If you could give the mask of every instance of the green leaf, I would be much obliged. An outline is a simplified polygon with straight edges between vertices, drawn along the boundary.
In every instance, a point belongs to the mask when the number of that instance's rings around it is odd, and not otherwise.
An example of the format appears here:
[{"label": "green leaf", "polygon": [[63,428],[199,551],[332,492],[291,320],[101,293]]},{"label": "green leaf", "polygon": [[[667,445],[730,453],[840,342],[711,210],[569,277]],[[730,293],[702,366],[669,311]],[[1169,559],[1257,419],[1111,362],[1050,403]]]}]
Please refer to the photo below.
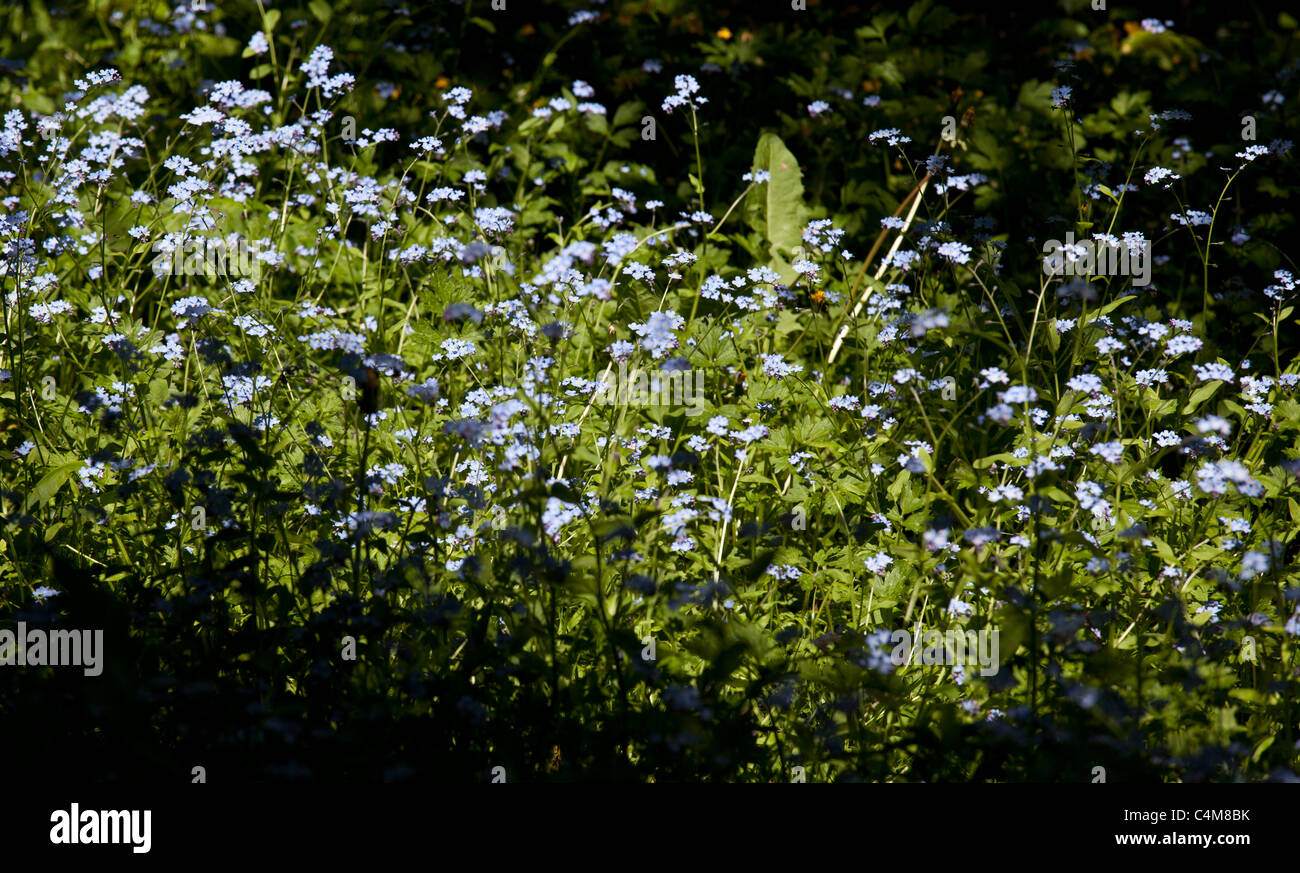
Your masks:
[{"label": "green leaf", "polygon": [[746,216],[751,226],[761,234],[767,243],[770,260],[769,266],[779,273],[783,282],[792,285],[797,277],[788,260],[801,242],[803,230],[811,216],[811,211],[803,201],[804,190],[801,171],[795,157],[777,135],[766,133],[759,139],[752,166],[770,173],[769,181],[755,187],[747,197]]},{"label": "green leaf", "polygon": [[1111,100],[1110,106],[1117,115],[1123,117],[1134,113],[1145,105],[1151,96],[1150,92],[1144,91],[1133,93],[1122,91]]},{"label": "green leaf", "polygon": [[1171,547],[1163,540],[1157,537],[1150,537],[1154,544],[1158,555],[1166,562],[1172,564],[1176,563],[1176,557]]},{"label": "green leaf", "polygon": [[644,114],[645,105],[638,101],[621,104],[616,111],[613,118],[613,127],[620,127],[631,124],[639,123]]},{"label": "green leaf", "polygon": [[1014,655],[1022,643],[1029,635],[1030,621],[1023,611],[1010,605],[1005,605],[997,612],[993,625],[998,631],[999,653],[999,659],[1005,663]]},{"label": "green leaf", "polygon": [[1018,104],[1023,107],[1036,110],[1047,117],[1052,117],[1052,92],[1054,88],[1053,83],[1049,81],[1039,81],[1034,78],[1022,84],[1017,100]]},{"label": "green leaf", "polygon": [[995,134],[982,128],[977,128],[967,136],[971,147],[968,157],[971,167],[981,170],[1002,170],[1007,166],[1010,160],[1010,153]]},{"label": "green leaf", "polygon": [[910,8],[907,14],[908,23],[914,30],[930,8],[930,4],[929,0],[922,0]]},{"label": "green leaf", "polygon": [[82,460],[76,460],[51,469],[45,474],[24,500],[23,508],[26,512],[33,507],[42,504],[54,496],[68,479],[84,466]]},{"label": "green leaf", "polygon": [[887,488],[887,493],[891,500],[897,501],[910,479],[910,471],[903,470],[898,476],[892,484]]},{"label": "green leaf", "polygon": [[905,77],[895,62],[891,60],[885,60],[880,62],[874,62],[868,65],[868,72],[871,77],[879,79],[883,82],[895,87],[902,87],[905,83]]},{"label": "green leaf", "polygon": [[313,15],[322,23],[328,22],[332,16],[332,11],[328,3],[323,0],[311,0],[308,6]]},{"label": "green leaf", "polygon": [[1099,310],[1091,314],[1088,318],[1087,323],[1091,324],[1099,317],[1107,315],[1114,310],[1126,302],[1135,298],[1135,295],[1127,295],[1118,298],[1105,305]]},{"label": "green leaf", "polygon": [[1222,384],[1219,380],[1214,380],[1196,389],[1191,395],[1187,404],[1182,408],[1182,415],[1188,415],[1196,411],[1218,388]]}]

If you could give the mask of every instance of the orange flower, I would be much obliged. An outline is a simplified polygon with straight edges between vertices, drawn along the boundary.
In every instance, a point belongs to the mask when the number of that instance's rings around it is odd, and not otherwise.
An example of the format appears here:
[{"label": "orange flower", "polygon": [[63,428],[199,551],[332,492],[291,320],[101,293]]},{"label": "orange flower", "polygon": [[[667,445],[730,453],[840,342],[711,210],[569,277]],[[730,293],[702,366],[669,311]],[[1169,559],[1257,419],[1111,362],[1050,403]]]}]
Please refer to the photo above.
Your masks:
[{"label": "orange flower", "polygon": [[450,84],[450,80],[444,76],[440,76],[434,81],[435,88],[445,88]]},{"label": "orange flower", "polygon": [[732,37],[732,33],[728,27],[721,27],[716,33],[717,37],[723,40],[728,40]]}]

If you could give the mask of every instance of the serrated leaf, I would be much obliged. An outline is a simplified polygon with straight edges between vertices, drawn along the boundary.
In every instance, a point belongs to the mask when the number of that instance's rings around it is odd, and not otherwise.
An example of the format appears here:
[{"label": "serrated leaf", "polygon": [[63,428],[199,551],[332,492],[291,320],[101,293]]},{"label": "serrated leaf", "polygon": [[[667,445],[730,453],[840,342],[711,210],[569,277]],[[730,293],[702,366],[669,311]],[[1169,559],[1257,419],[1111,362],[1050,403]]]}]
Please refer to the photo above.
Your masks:
[{"label": "serrated leaf", "polygon": [[613,126],[620,127],[634,123],[639,124],[644,114],[645,105],[638,101],[620,104],[613,117]]}]

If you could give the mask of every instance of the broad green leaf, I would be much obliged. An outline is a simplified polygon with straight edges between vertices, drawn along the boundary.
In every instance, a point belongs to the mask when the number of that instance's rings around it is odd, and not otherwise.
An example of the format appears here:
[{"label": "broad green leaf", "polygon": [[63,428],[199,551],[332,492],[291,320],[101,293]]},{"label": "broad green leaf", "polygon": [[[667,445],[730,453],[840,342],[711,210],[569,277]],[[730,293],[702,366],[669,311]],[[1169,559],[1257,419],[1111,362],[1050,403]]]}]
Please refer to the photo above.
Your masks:
[{"label": "broad green leaf", "polygon": [[24,500],[24,512],[49,500],[58,492],[65,482],[83,466],[83,461],[77,460],[49,469]]},{"label": "broad green leaf", "polygon": [[1218,380],[1214,380],[1197,388],[1192,394],[1188,402],[1182,409],[1182,415],[1188,415],[1194,413],[1218,388],[1222,383]]},{"label": "broad green leaf", "polygon": [[783,283],[792,284],[798,276],[789,264],[795,248],[800,246],[803,230],[811,216],[811,210],[804,204],[802,174],[796,159],[778,136],[766,132],[760,139],[754,155],[753,167],[769,171],[770,181],[756,186],[747,197],[746,215],[750,225],[760,232],[768,244],[769,266],[779,274]]}]

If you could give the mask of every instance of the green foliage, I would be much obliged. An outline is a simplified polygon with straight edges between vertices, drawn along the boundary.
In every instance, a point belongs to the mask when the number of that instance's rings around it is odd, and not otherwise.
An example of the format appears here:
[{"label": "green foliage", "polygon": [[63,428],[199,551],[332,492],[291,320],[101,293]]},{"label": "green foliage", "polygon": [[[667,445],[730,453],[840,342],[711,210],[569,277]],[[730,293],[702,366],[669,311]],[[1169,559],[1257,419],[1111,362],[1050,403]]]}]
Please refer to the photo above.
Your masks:
[{"label": "green foliage", "polygon": [[[1295,20],[1258,28],[1257,9],[1197,12],[1177,27],[1082,14],[984,19],[927,2],[841,21],[829,3],[764,24],[745,6],[610,2],[584,16],[558,3],[500,16],[481,5],[318,2],[297,6],[92,3],[56,10],[36,0],[0,11],[0,200],[0,627],[104,628],[107,652],[101,677],[58,666],[1,667],[0,729],[32,774],[53,764],[101,779],[185,779],[196,760],[228,782],[293,779],[486,781],[501,766],[510,780],[787,781],[796,765],[812,780],[1087,780],[1102,765],[1112,781],[1296,778],[1300,383],[1293,256]],[[1124,275],[1047,276],[1043,242],[1070,234],[1150,241],[1152,284]],[[998,633],[995,665],[897,656],[893,632]],[[230,242],[221,268],[187,269],[186,237]],[[1245,111],[1258,123],[1258,152],[1242,136]]]}]

